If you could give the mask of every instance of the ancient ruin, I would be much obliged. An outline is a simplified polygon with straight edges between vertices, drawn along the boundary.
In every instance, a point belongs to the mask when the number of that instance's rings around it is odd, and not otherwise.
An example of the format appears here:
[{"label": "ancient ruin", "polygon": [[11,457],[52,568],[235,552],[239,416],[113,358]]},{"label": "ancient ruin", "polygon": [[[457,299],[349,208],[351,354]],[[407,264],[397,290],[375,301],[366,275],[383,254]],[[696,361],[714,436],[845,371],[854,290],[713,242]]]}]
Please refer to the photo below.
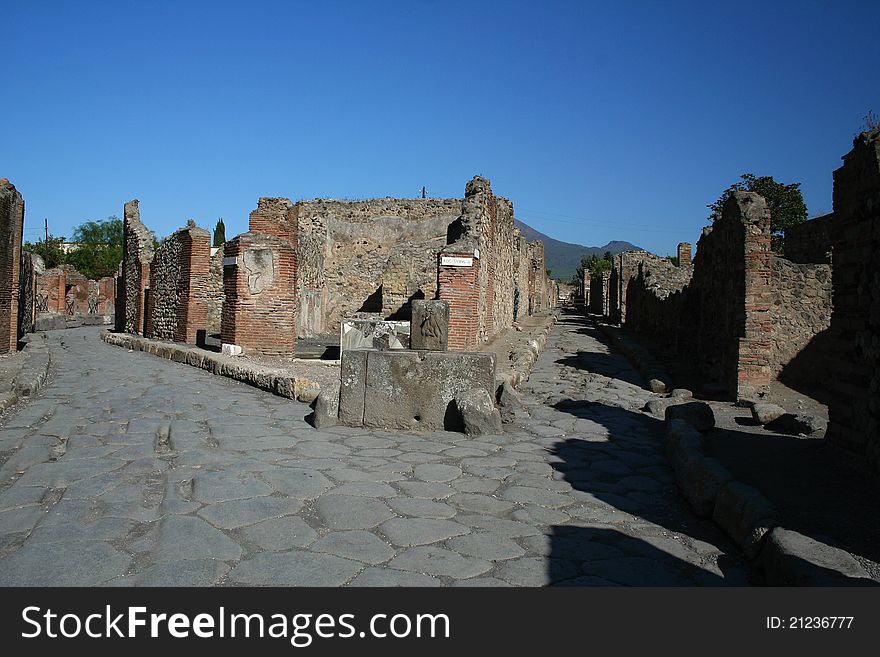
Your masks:
[{"label": "ancient ruin", "polygon": [[0,182],[0,354],[16,350],[18,338],[20,259],[24,218],[24,202],[21,195],[10,181],[4,178]]}]

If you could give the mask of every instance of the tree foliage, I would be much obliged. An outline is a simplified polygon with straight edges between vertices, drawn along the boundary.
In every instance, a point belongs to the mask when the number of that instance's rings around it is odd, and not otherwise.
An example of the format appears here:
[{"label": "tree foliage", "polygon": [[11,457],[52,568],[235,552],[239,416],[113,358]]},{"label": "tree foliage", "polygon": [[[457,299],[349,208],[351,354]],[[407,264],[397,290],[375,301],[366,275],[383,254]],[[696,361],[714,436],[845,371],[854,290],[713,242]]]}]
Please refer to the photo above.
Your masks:
[{"label": "tree foliage", "polygon": [[590,272],[591,275],[598,275],[605,271],[610,271],[612,267],[612,261],[613,257],[610,251],[606,251],[601,258],[594,254],[583,256],[576,272],[576,282],[579,286],[583,280],[585,272]]},{"label": "tree foliage", "polygon": [[57,237],[49,235],[48,239],[41,240],[35,243],[26,241],[23,245],[23,250],[39,255],[44,262],[47,268],[53,268],[65,263],[65,255],[61,245],[65,239],[63,236]]},{"label": "tree foliage", "polygon": [[225,233],[225,225],[222,218],[219,218],[215,227],[213,235],[213,247],[219,247],[223,246],[226,240]]},{"label": "tree foliage", "polygon": [[78,245],[67,254],[67,262],[75,267],[81,273],[91,280],[109,276],[114,276],[122,259],[124,230],[122,221],[114,215],[105,220],[93,221],[86,221],[75,229],[72,236],[72,241]]},{"label": "tree foliage", "polygon": [[807,220],[808,212],[800,188],[800,183],[785,184],[775,181],[772,176],[756,176],[751,173],[741,175],[741,180],[733,184],[724,191],[719,199],[707,206],[711,211],[710,220],[714,221],[720,218],[725,201],[736,191],[752,191],[764,197],[771,215],[771,246],[774,251],[781,254],[784,252],[784,230],[802,223]]}]

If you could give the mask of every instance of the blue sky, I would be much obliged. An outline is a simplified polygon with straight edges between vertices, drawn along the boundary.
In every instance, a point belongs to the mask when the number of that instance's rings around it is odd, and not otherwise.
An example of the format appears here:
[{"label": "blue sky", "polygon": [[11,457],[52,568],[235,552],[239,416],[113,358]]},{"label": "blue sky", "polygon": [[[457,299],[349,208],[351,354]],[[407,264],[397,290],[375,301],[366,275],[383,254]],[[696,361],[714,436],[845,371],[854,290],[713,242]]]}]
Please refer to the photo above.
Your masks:
[{"label": "blue sky", "polygon": [[590,245],[624,239],[661,254],[673,253],[679,241],[697,241],[709,204],[745,171],[786,182],[800,182],[812,216],[831,210],[832,175],[870,109],[880,115],[880,2],[805,0],[797,2],[472,2],[409,1],[211,2],[44,2],[33,0],[4,7],[4,59],[0,98],[0,177],[8,177],[26,197],[26,239],[39,239],[45,217],[54,235],[67,235],[81,221],[122,214],[123,202],[138,197],[144,222],[161,238],[192,218],[209,229],[222,215],[230,237],[243,230],[259,196],[362,198],[382,196],[414,197],[425,184],[431,196],[461,197],[467,179],[478,173],[491,179],[494,192],[512,199],[517,217],[556,239]]}]

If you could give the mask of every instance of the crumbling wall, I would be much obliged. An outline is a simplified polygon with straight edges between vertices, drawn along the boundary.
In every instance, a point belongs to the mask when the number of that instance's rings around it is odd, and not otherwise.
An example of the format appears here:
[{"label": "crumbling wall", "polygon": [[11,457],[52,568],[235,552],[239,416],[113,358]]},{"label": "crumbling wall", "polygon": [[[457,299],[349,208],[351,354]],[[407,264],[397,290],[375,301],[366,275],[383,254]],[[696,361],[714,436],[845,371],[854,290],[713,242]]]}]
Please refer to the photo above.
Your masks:
[{"label": "crumbling wall", "polygon": [[207,332],[207,319],[209,284],[210,232],[197,227],[191,220],[187,226],[166,237],[156,251],[150,265],[150,286],[148,316],[145,334],[155,339],[190,343],[200,342],[199,332]]},{"label": "crumbling wall", "polygon": [[24,218],[24,202],[22,196],[8,180],[4,178],[0,180],[0,354],[17,350],[18,330],[20,260]]},{"label": "crumbling wall", "polygon": [[611,274],[608,270],[590,276],[590,302],[589,307],[591,313],[608,316],[610,311],[609,300]]},{"label": "crumbling wall", "polygon": [[20,261],[19,292],[17,321],[18,321],[18,339],[26,334],[32,332],[34,328],[36,301],[36,290],[35,281],[37,273],[42,268],[42,257],[26,251],[21,251]]},{"label": "crumbling wall", "polygon": [[72,316],[76,315],[95,314],[110,315],[114,314],[114,301],[116,294],[116,279],[111,277],[104,277],[97,281],[89,279],[68,263],[49,269],[41,269],[35,276],[35,294],[38,300],[38,313],[59,314]]},{"label": "crumbling wall", "polygon": [[784,257],[794,263],[830,263],[832,239],[832,230],[834,226],[834,215],[830,213],[810,220],[785,230],[784,245]]},{"label": "crumbling wall", "polygon": [[382,315],[407,318],[410,298],[430,298],[435,295],[437,282],[436,268],[437,254],[444,245],[448,226],[458,215],[460,199],[401,199],[386,198],[360,201],[318,200],[297,202],[296,209],[299,229],[298,244],[298,334],[304,336],[339,331],[341,319],[360,310],[368,298],[378,296]]},{"label": "crumbling wall", "polygon": [[117,309],[117,329],[129,333],[142,333],[144,329],[144,317],[145,289],[149,288],[149,266],[154,254],[154,234],[140,222],[139,201],[135,199],[124,204],[124,242],[122,272],[122,290],[121,299],[123,307]]},{"label": "crumbling wall", "polygon": [[[619,275],[618,287],[625,310],[623,314],[627,326],[663,339],[672,348],[694,360],[697,367],[710,382],[721,384],[731,396],[750,397],[764,390],[778,370],[778,363],[784,356],[775,354],[772,336],[773,324],[771,310],[774,300],[771,283],[770,216],[764,198],[750,192],[735,192],[725,203],[721,216],[711,227],[704,229],[691,269],[687,264],[677,267],[657,256],[642,257],[636,278]],[[601,301],[592,298],[604,290],[596,284],[594,276],[591,304],[596,309]],[[786,299],[794,304],[794,295],[786,293]]]},{"label": "crumbling wall", "polygon": [[209,335],[220,334],[221,326],[222,309],[224,297],[223,278],[223,269],[224,247],[220,246],[213,255],[210,256],[208,289],[207,296],[207,330]]},{"label": "crumbling wall", "polygon": [[843,166],[834,172],[833,212],[833,310],[830,329],[831,355],[837,362],[837,368],[829,373],[827,384],[831,391],[827,440],[864,456],[875,470],[880,470],[880,346],[880,127],[856,136],[851,151],[843,157]]},{"label": "crumbling wall", "polygon": [[222,313],[221,338],[223,343],[240,346],[246,352],[276,356],[292,356],[295,351],[297,303],[297,247],[298,235],[296,207],[286,198],[259,198],[257,209],[250,214],[249,231],[226,242],[224,249],[224,289],[225,297]]},{"label": "crumbling wall", "polygon": [[493,195],[489,180],[477,175],[467,183],[459,217],[449,227],[446,247],[441,251],[438,264],[439,298],[450,303],[449,349],[468,349],[481,345],[512,324],[514,319],[550,308],[553,304],[551,286],[546,273],[542,242],[526,243],[514,223],[513,207],[509,200]]},{"label": "crumbling wall", "polygon": [[[772,326],[771,339],[771,366],[774,377],[778,377],[785,367],[800,354],[814,338],[830,327],[832,287],[831,265],[821,264],[804,264],[794,263],[785,258],[773,256],[771,260],[773,301],[770,312]],[[797,379],[820,382],[827,376],[830,363],[819,354],[813,359],[800,359]]]}]

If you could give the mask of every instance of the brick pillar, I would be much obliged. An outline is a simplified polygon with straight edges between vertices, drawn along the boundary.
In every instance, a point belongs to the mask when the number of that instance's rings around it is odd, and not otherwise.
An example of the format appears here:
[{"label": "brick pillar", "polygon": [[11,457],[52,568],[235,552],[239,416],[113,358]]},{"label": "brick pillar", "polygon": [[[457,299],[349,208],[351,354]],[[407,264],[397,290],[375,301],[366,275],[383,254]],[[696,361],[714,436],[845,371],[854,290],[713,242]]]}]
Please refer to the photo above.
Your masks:
[{"label": "brick pillar", "polygon": [[208,314],[207,301],[210,273],[210,250],[211,238],[209,232],[195,227],[181,232],[180,290],[179,315],[174,338],[177,342],[196,343],[200,331],[207,332]]},{"label": "brick pillar", "polygon": [[18,339],[18,326],[20,262],[24,217],[24,202],[22,196],[8,180],[4,178],[0,180],[0,354],[16,351]]},{"label": "brick pillar", "polygon": [[449,303],[449,312],[448,349],[454,351],[464,351],[474,348],[478,342],[479,327],[480,269],[480,259],[476,257],[474,249],[463,248],[454,244],[439,253],[438,272],[438,298]]},{"label": "brick pillar", "polygon": [[238,345],[246,352],[277,356],[292,356],[295,350],[297,289],[296,278],[297,253],[289,243],[273,236],[248,232],[226,242],[224,250],[224,299],[221,324],[222,343]]},{"label": "brick pillar", "polygon": [[744,230],[744,281],[745,285],[743,337],[739,337],[737,369],[737,397],[750,397],[764,389],[772,381],[772,322],[770,311],[773,301],[771,282],[771,261],[770,214],[763,198],[757,194],[737,191],[734,195],[734,201],[729,203],[737,205]]},{"label": "brick pillar", "polygon": [[677,252],[679,266],[688,265],[692,264],[692,245],[686,242],[678,243]]}]

